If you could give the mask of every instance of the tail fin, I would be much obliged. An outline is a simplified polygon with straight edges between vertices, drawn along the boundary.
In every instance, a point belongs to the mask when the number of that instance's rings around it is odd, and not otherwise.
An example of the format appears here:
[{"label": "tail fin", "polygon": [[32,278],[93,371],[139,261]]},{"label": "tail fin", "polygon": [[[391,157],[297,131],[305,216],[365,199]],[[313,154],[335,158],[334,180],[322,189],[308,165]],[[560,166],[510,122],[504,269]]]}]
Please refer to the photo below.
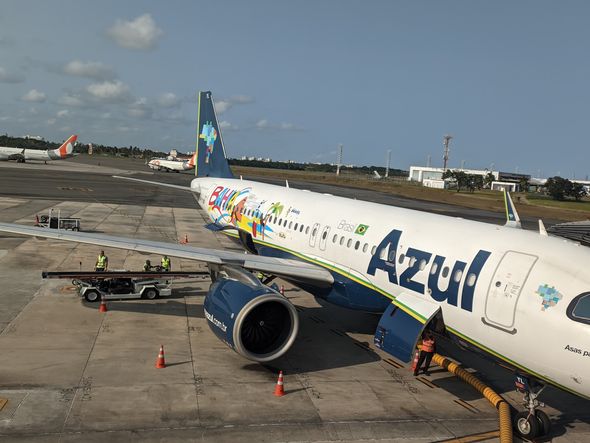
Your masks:
[{"label": "tail fin", "polygon": [[73,147],[77,139],[77,135],[71,135],[58,149],[54,150],[53,149],[53,153],[60,158],[72,157],[74,148]]},{"label": "tail fin", "polygon": [[225,178],[233,178],[226,156],[221,134],[216,115],[210,90],[203,92],[199,92],[198,101],[197,134],[195,175],[199,177],[207,176]]},{"label": "tail fin", "polygon": [[194,168],[196,163],[196,161],[197,153],[195,152],[196,153],[192,155],[188,162],[188,167],[190,168]]}]

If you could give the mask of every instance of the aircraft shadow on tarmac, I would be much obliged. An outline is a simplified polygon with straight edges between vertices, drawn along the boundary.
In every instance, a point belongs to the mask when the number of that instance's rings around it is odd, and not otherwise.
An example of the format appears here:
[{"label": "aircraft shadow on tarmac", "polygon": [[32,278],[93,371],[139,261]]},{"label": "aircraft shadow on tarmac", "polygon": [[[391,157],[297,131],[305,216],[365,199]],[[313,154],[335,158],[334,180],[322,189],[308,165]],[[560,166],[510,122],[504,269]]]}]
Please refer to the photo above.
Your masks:
[{"label": "aircraft shadow on tarmac", "polygon": [[[359,341],[349,334],[358,334],[373,335],[379,321],[379,315],[348,310],[317,300],[322,306],[306,307],[296,305],[300,318],[300,328],[297,340],[286,355],[270,363],[264,364],[245,362],[242,369],[254,372],[267,372],[275,374],[280,370],[286,371],[290,374],[301,374],[352,367],[382,360],[382,358],[369,347],[369,343]],[[185,303],[185,297],[204,297],[208,290],[196,290],[190,287],[175,288],[172,296],[160,299],[156,302],[130,300],[116,301],[109,301],[109,310],[113,311],[147,313],[204,318],[202,299],[195,303]],[[438,352],[462,363],[464,367],[479,368],[473,374],[501,394],[514,392],[513,374],[508,370],[489,360],[475,353],[461,349],[446,340],[440,340]],[[577,422],[590,424],[590,415],[587,401],[549,386],[544,392],[541,399],[559,412],[551,414],[553,425],[551,437],[563,435]],[[446,372],[437,366],[432,366],[430,372],[433,376],[431,381],[438,387],[463,400],[470,401],[482,398],[479,393],[451,375],[440,377],[441,372]],[[296,298],[295,291],[286,290],[287,298]],[[82,303],[89,308],[98,309],[98,303]],[[519,412],[523,408],[517,404]]]}]

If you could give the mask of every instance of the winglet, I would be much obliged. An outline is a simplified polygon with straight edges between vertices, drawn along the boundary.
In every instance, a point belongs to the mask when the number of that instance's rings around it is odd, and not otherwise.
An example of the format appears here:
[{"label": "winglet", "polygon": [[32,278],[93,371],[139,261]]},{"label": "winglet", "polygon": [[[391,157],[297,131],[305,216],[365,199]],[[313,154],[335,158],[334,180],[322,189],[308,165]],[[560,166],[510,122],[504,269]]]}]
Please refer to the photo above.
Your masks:
[{"label": "winglet", "polygon": [[508,191],[504,190],[504,197],[506,213],[507,220],[504,226],[516,228],[522,228],[520,218],[513,203],[512,199]]},{"label": "winglet", "polygon": [[542,236],[548,236],[548,234],[544,225],[543,221],[540,219],[538,220],[539,226],[539,234]]}]

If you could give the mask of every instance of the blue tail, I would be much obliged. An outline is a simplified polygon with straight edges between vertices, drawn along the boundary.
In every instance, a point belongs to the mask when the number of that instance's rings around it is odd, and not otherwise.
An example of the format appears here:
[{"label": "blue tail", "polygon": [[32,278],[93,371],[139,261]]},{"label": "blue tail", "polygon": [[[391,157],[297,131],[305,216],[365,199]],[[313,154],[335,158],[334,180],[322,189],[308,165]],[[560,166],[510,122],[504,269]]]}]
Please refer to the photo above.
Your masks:
[{"label": "blue tail", "polygon": [[197,138],[196,148],[197,158],[197,163],[195,169],[195,175],[198,177],[210,177],[233,178],[226,156],[221,133],[218,123],[210,90],[204,92],[199,92],[198,99]]}]

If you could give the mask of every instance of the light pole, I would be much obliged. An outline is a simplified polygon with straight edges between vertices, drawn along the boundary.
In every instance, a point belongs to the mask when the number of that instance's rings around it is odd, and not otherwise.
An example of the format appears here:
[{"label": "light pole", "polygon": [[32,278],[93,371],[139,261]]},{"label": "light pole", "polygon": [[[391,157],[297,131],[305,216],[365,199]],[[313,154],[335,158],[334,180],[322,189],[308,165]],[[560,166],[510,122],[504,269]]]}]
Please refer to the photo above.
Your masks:
[{"label": "light pole", "polygon": [[447,171],[447,166],[449,155],[449,143],[452,138],[453,138],[452,135],[446,134],[443,138],[444,149],[443,162],[443,171]]},{"label": "light pole", "polygon": [[389,149],[388,151],[387,149],[386,166],[385,178],[387,178],[389,174],[390,165],[391,155],[391,149]]}]

